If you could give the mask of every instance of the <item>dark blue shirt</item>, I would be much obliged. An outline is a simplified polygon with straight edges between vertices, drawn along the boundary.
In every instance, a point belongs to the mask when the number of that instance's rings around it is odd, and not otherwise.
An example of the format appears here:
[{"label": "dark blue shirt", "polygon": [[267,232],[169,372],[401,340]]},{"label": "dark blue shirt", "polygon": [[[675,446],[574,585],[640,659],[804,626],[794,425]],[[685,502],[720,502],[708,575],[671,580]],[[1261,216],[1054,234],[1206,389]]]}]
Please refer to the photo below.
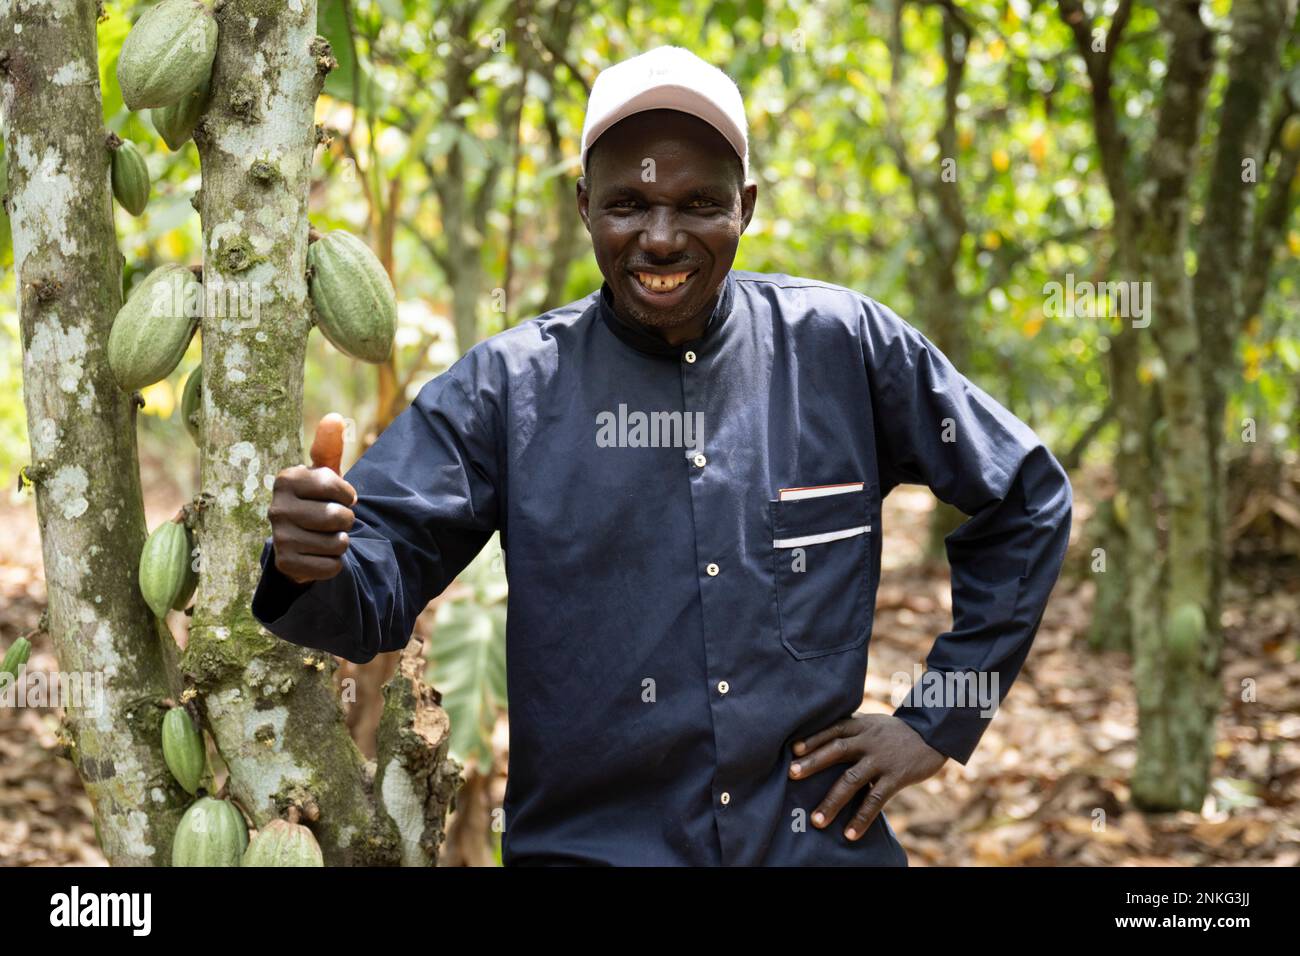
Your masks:
[{"label": "dark blue shirt", "polygon": [[[339,575],[298,588],[276,570],[268,537],[252,611],[271,633],[360,663],[408,644],[416,618],[499,530],[509,585],[507,639],[510,751],[503,843],[504,863],[906,865],[907,857],[883,814],[857,842],[842,835],[857,798],[824,830],[808,820],[848,763],[791,781],[792,742],[853,714],[861,703],[881,560],[881,500],[899,483],[919,483],[972,517],[947,539],[955,627],[938,637],[926,661],[930,673],[981,672],[1003,697],[1024,662],[1066,550],[1073,496],[1062,468],[1030,429],[956,370],[934,345],[880,302],[845,288],[805,278],[732,271],[701,337],[674,347],[616,318],[606,288],[481,342],[429,383],[345,475],[358,493],[351,543]],[[896,711],[931,747],[965,764],[989,723],[987,707],[954,697],[907,702]]]}]

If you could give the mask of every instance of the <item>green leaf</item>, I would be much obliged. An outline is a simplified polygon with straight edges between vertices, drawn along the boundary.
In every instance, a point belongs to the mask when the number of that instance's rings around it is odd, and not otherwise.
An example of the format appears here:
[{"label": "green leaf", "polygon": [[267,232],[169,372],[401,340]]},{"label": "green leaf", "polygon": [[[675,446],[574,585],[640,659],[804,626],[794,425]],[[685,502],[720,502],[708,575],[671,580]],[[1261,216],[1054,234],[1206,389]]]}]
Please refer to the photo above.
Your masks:
[{"label": "green leaf", "polygon": [[448,123],[438,123],[422,143],[412,139],[413,148],[423,148],[423,154],[426,161],[433,163],[443,158],[450,151],[457,141],[458,131],[457,127]]},{"label": "green leaf", "polygon": [[330,43],[332,55],[339,65],[327,75],[323,89],[328,95],[360,107],[381,110],[386,101],[384,90],[375,80],[373,72],[358,52],[354,54],[354,31],[343,0],[319,0],[316,31]]},{"label": "green leaf", "polygon": [[739,16],[739,9],[737,4],[731,0],[716,0],[709,12],[708,19],[719,23],[727,29],[733,28]]},{"label": "green leaf", "polygon": [[99,69],[103,116],[109,121],[125,109],[116,75],[118,55],[132,24],[126,16],[110,16],[99,23],[97,27],[97,38],[99,54]]},{"label": "green leaf", "polygon": [[474,764],[483,774],[490,771],[493,758],[491,737],[498,710],[506,706],[506,631],[505,582],[498,541],[494,538],[457,580],[470,588],[469,595],[446,601],[439,607],[427,653],[431,661],[426,678],[442,693],[442,705],[451,721],[450,751],[466,768]]}]

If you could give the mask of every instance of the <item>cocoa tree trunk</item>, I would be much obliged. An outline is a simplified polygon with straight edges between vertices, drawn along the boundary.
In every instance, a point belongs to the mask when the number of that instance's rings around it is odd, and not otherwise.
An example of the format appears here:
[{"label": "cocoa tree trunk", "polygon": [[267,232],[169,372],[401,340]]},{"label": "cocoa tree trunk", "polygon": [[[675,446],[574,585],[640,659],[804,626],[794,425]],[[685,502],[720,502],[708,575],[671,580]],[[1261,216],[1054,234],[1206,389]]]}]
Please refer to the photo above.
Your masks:
[{"label": "cocoa tree trunk", "polygon": [[78,674],[92,688],[102,679],[102,695],[67,701],[62,738],[94,810],[101,848],[113,865],[156,865],[170,863],[172,833],[189,800],[162,761],[160,731],[166,700],[173,692],[166,664],[171,638],[143,601],[135,576],[146,534],[135,437],[136,398],[117,387],[105,358],[109,330],[122,301],[122,258],[116,242],[97,58],[97,4],[91,0],[15,0],[0,4],[0,94],[3,98],[9,190],[5,205],[11,217],[23,354],[24,393],[32,462],[26,473],[34,482],[49,603],[47,617],[63,680]]},{"label": "cocoa tree trunk", "polygon": [[[333,59],[326,41],[315,36],[316,0],[283,5],[257,0],[217,0],[219,35],[210,106],[195,134],[202,164],[203,279],[210,309],[215,295],[227,305],[227,316],[204,315],[201,462],[202,507],[196,532],[200,556],[200,583],[183,668],[230,773],[230,792],[260,826],[295,804],[307,809],[328,865],[430,865],[435,863],[458,767],[447,759],[447,720],[414,666],[404,668],[385,689],[385,708],[377,736],[378,763],[366,762],[352,741],[332,679],[336,659],[280,640],[263,629],[251,614],[273,477],[280,469],[303,461],[301,409],[305,349],[311,321],[306,282],[307,200],[315,142],[314,104]],[[251,310],[228,311],[235,300],[256,303]]]},{"label": "cocoa tree trunk", "polygon": [[[1185,265],[1204,106],[1215,62],[1213,33],[1202,20],[1200,3],[1167,1],[1156,5],[1168,47],[1155,131],[1146,156],[1134,157],[1117,124],[1109,69],[1132,4],[1120,0],[1100,50],[1093,47],[1092,22],[1079,0],[1058,0],[1062,19],[1072,29],[1091,82],[1094,122],[1102,164],[1115,209],[1116,262],[1126,275],[1154,282],[1154,308],[1149,330],[1126,329],[1112,343],[1112,395],[1121,432],[1116,513],[1122,520],[1123,580],[1125,590],[1139,712],[1138,762],[1133,777],[1133,801],[1152,810],[1199,809],[1208,786],[1220,692],[1218,681],[1222,635],[1217,617],[1223,578],[1222,417],[1232,370],[1231,357],[1242,317],[1251,313],[1250,276],[1272,257],[1258,250],[1246,257],[1253,185],[1242,182],[1242,159],[1258,158],[1260,104],[1269,98],[1280,53],[1276,36],[1295,13],[1294,0],[1237,0],[1232,9],[1234,51],[1216,133],[1217,148],[1209,179],[1195,286]],[[1164,373],[1145,384],[1138,375],[1145,357],[1158,357]]]},{"label": "cocoa tree trunk", "polygon": [[1266,162],[1266,113],[1279,74],[1283,39],[1295,11],[1295,0],[1236,0],[1232,9],[1233,50],[1218,119],[1218,139],[1208,182],[1205,214],[1200,225],[1194,293],[1197,327],[1201,342],[1201,370],[1209,464],[1207,471],[1210,503],[1209,555],[1211,580],[1206,603],[1207,640],[1216,658],[1222,643],[1222,597],[1227,576],[1226,508],[1227,450],[1225,431],[1238,432],[1226,422],[1227,401],[1240,374],[1235,346],[1246,319],[1245,303],[1246,271],[1256,200]]},{"label": "cocoa tree trunk", "polygon": [[[1161,26],[1169,38],[1168,66],[1158,114],[1150,184],[1154,198],[1145,221],[1142,248],[1151,275],[1156,303],[1151,328],[1166,371],[1160,388],[1163,425],[1161,479],[1168,512],[1167,575],[1159,602],[1163,620],[1153,653],[1160,658],[1159,673],[1148,673],[1160,696],[1144,709],[1133,788],[1135,802],[1157,809],[1200,809],[1209,778],[1218,697],[1217,654],[1204,625],[1210,581],[1210,491],[1207,475],[1209,456],[1201,371],[1201,350],[1190,278],[1185,263],[1193,185],[1206,95],[1214,65],[1213,38],[1196,4],[1167,3],[1160,6]],[[1174,624],[1190,613],[1201,616],[1196,634]]]}]

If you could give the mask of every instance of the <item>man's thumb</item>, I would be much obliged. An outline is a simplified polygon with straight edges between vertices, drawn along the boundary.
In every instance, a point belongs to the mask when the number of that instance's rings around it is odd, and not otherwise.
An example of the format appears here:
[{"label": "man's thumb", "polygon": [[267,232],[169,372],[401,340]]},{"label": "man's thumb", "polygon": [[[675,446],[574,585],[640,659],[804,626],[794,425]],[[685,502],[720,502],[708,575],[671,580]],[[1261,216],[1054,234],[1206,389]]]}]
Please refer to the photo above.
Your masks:
[{"label": "man's thumb", "polygon": [[330,412],[319,421],[310,451],[312,467],[328,467],[339,475],[344,442],[345,421],[339,414]]}]

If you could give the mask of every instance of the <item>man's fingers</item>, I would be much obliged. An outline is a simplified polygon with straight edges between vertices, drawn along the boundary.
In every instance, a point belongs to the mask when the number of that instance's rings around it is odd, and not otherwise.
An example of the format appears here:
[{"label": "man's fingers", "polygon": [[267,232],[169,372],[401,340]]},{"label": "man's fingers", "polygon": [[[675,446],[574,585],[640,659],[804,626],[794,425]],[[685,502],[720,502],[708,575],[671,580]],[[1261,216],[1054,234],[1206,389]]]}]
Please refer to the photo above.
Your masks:
[{"label": "man's fingers", "polygon": [[349,537],[344,531],[331,534],[315,532],[292,526],[286,526],[276,531],[272,544],[282,552],[290,555],[340,557],[349,547]]},{"label": "man's fingers", "polygon": [[829,825],[843,808],[857,792],[870,783],[876,774],[869,761],[865,759],[850,767],[841,775],[814,812],[811,819],[815,826],[822,827]]},{"label": "man's fingers", "polygon": [[334,501],[349,507],[356,503],[357,497],[354,487],[335,472],[326,467],[310,468],[303,466],[295,466],[278,473],[276,485],[288,491],[295,497],[321,501]]},{"label": "man's fingers", "polygon": [[317,580],[323,580],[336,576],[342,569],[342,562],[340,558],[312,555],[294,555],[281,558],[277,557],[276,565],[281,573],[298,583],[306,583]]},{"label": "man's fingers", "polygon": [[798,757],[791,763],[789,774],[792,778],[801,779],[835,764],[857,759],[861,754],[856,752],[851,745],[853,738],[847,737],[834,737],[811,752]]},{"label": "man's fingers", "polygon": [[267,514],[274,530],[284,525],[327,534],[350,531],[355,521],[355,514],[351,509],[335,502],[325,502],[287,497],[282,499],[273,499]]},{"label": "man's fingers", "polygon": [[860,839],[875,820],[887,802],[897,790],[887,777],[881,776],[875,780],[870,790],[863,799],[859,807],[846,826],[845,835],[850,840]]},{"label": "man's fingers", "polygon": [[797,740],[792,744],[795,755],[802,755],[815,749],[828,741],[844,735],[851,730],[851,718],[839,721],[810,736],[801,740]]}]

